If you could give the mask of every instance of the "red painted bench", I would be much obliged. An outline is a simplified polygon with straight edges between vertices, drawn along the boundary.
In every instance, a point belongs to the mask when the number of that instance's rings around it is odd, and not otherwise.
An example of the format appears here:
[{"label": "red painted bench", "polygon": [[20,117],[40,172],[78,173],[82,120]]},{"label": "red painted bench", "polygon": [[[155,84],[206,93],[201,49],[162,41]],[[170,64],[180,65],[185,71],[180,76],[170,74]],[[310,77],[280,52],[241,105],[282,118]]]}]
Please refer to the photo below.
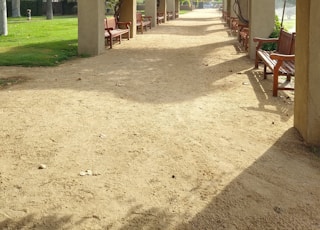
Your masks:
[{"label": "red painted bench", "polygon": [[105,20],[104,18],[105,28],[105,36],[106,44],[109,44],[110,48],[111,50],[112,48],[114,39],[115,40],[120,42],[118,43],[121,43],[122,37],[122,35],[125,35],[129,41],[130,37],[130,28],[131,22],[116,22],[116,19],[114,18],[106,18]]},{"label": "red painted bench", "polygon": [[[291,81],[291,76],[295,76],[295,53],[294,55],[295,47],[295,41],[296,33],[289,33],[281,29],[280,33],[279,38],[267,38],[269,39],[261,38],[254,38],[253,41],[257,43],[256,49],[255,68],[258,68],[259,63],[264,63],[264,77],[266,80],[267,74],[273,74],[273,96],[277,96],[279,90],[293,90],[293,87],[288,87],[284,86],[284,87],[279,86],[278,78],[282,75],[287,76],[287,81]],[[266,43],[276,43],[278,48],[274,51],[266,51],[261,49],[262,45]],[[268,67],[272,72],[266,72]]]}]

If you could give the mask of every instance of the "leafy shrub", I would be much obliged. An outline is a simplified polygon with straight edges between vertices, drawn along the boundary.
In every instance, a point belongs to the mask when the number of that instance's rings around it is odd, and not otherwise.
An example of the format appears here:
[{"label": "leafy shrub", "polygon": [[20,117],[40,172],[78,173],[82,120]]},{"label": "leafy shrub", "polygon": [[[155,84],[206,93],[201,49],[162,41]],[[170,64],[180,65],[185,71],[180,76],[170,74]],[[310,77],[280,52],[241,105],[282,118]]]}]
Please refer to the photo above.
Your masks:
[{"label": "leafy shrub", "polygon": [[[275,17],[275,24],[273,32],[270,34],[269,38],[278,38],[280,33],[281,28],[281,24],[277,15]],[[276,50],[277,46],[276,43],[266,43],[268,44],[263,44],[262,49],[265,50],[269,51]]]}]

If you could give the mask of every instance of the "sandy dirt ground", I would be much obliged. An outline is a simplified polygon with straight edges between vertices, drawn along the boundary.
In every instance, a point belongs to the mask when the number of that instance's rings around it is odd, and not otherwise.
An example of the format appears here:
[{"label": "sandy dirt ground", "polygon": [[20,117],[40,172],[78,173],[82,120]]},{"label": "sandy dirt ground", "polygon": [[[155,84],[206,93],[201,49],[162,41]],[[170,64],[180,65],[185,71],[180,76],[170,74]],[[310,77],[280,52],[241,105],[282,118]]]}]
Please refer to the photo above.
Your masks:
[{"label": "sandy dirt ground", "polygon": [[[253,63],[244,52],[239,51],[237,42],[220,18],[220,12],[210,9],[193,11],[137,36],[96,57],[77,59],[52,68],[0,67],[0,78],[16,78],[18,82],[0,88],[0,229],[152,229],[320,229],[320,158],[305,144],[293,126],[294,92],[280,92],[280,96],[272,98],[272,78],[263,81],[262,68],[253,71]],[[46,169],[38,169],[41,164],[45,165]]]}]

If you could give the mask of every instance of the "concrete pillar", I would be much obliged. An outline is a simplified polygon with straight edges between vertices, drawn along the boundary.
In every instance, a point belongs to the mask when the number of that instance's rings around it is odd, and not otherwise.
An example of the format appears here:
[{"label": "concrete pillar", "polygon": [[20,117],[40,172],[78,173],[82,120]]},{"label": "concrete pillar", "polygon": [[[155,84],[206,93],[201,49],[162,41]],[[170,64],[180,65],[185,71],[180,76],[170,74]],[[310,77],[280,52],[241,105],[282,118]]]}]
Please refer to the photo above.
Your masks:
[{"label": "concrete pillar", "polygon": [[227,9],[228,4],[228,0],[223,0],[223,11],[227,12],[227,11],[228,7]]},{"label": "concrete pillar", "polygon": [[178,14],[177,17],[179,17],[180,7],[180,1],[179,0],[175,0],[175,10],[177,13]]},{"label": "concrete pillar", "polygon": [[249,11],[250,17],[249,28],[250,32],[249,34],[250,38],[249,45],[249,55],[251,59],[255,58],[255,44],[252,39],[253,37],[257,37],[268,38],[273,31],[274,27],[275,11],[275,1],[267,0],[250,0],[249,5],[250,3],[250,13]]},{"label": "concrete pillar", "polygon": [[175,18],[175,0],[167,0],[167,11],[172,11],[173,15],[173,18]]},{"label": "concrete pillar", "polygon": [[231,14],[231,0],[227,0],[226,3],[226,11],[228,16],[232,15]]},{"label": "concrete pillar", "polygon": [[244,19],[249,20],[249,0],[239,0],[239,4],[241,9],[242,17],[243,15]]},{"label": "concrete pillar", "polygon": [[151,22],[152,27],[155,27],[157,24],[157,0],[145,0],[145,15],[148,16],[152,16],[152,24]]},{"label": "concrete pillar", "polygon": [[2,1],[0,4],[0,13],[1,11],[0,16],[0,36],[2,35],[6,36],[8,35],[7,16],[7,8],[6,1]]},{"label": "concrete pillar", "polygon": [[233,7],[235,3],[235,0],[230,0],[230,17],[237,17],[237,15],[236,12],[237,12],[238,14],[238,11],[236,11],[235,13],[234,8]]},{"label": "concrete pillar", "polygon": [[165,0],[159,0],[159,6],[157,10],[157,12],[162,13],[164,13],[165,17],[165,23],[167,20],[167,1]]},{"label": "concrete pillar", "polygon": [[131,22],[130,35],[131,38],[135,37],[137,32],[136,23],[136,9],[137,5],[136,0],[124,0],[121,6],[120,11],[120,19],[118,20],[126,22],[129,21]]},{"label": "concrete pillar", "polygon": [[296,32],[297,34],[295,51],[296,57],[296,61],[295,66],[296,70],[295,87],[294,125],[299,131],[306,142],[312,145],[320,146],[320,80],[319,76],[320,70],[320,45],[319,41],[320,33],[320,29],[318,23],[320,20],[320,0],[297,0],[296,3],[297,18],[296,25]]},{"label": "concrete pillar", "polygon": [[82,54],[89,55],[98,55],[104,52],[105,50],[104,24],[105,12],[105,0],[78,0],[78,52],[81,56]]}]

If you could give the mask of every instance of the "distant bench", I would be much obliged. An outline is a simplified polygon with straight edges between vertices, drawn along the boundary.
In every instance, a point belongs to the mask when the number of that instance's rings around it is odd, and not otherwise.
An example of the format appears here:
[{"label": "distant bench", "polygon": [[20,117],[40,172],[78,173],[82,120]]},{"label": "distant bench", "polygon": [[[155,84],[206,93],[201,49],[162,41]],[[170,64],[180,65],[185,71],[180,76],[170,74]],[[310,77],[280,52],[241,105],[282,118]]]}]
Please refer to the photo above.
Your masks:
[{"label": "distant bench", "polygon": [[111,50],[112,48],[114,39],[120,43],[121,43],[122,37],[122,35],[126,35],[126,36],[129,41],[130,37],[130,28],[131,22],[116,22],[116,19],[112,17],[113,18],[108,18],[104,19],[105,25],[105,39],[107,44],[109,44]]},{"label": "distant bench", "polygon": [[[279,87],[278,79],[280,75],[287,76],[287,81],[291,81],[291,76],[295,76],[295,43],[296,33],[288,33],[281,28],[279,38],[267,38],[269,39],[261,38],[254,38],[253,41],[258,43],[256,49],[255,68],[258,68],[259,63],[264,63],[264,77],[266,80],[267,74],[273,74],[273,96],[278,96],[278,90],[293,90],[293,87]],[[277,43],[277,49],[271,52],[267,51],[261,49],[262,45],[266,43]],[[268,67],[272,72],[266,72]]]},{"label": "distant bench", "polygon": [[164,13],[158,12],[157,15],[157,24],[160,24],[165,22],[165,17]]},{"label": "distant bench", "polygon": [[171,11],[167,11],[167,21],[175,19],[173,17],[173,12]]},{"label": "distant bench", "polygon": [[249,26],[250,25],[246,24],[239,22],[238,25],[238,37],[239,41],[242,45],[242,46],[246,52],[247,50],[248,52],[249,36]]},{"label": "distant bench", "polygon": [[136,13],[136,22],[137,30],[141,32],[142,34],[145,28],[146,31],[148,27],[149,28],[151,29],[151,22],[152,16],[144,16],[140,13]]}]

